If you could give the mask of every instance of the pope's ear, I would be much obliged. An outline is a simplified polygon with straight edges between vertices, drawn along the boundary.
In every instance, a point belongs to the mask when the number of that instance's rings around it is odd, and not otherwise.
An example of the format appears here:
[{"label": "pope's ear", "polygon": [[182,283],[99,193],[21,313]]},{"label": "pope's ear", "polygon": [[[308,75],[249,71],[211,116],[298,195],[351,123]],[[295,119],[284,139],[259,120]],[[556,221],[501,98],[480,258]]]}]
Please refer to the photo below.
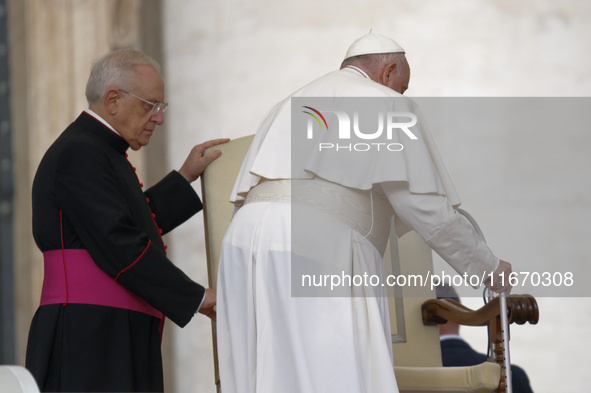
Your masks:
[{"label": "pope's ear", "polygon": [[382,83],[386,85],[395,75],[396,71],[397,62],[392,62],[390,63],[384,67],[382,75]]},{"label": "pope's ear", "polygon": [[121,94],[119,90],[114,88],[109,88],[104,96],[104,101],[105,107],[107,111],[110,115],[114,115],[118,112],[118,108],[120,97],[121,99]]}]

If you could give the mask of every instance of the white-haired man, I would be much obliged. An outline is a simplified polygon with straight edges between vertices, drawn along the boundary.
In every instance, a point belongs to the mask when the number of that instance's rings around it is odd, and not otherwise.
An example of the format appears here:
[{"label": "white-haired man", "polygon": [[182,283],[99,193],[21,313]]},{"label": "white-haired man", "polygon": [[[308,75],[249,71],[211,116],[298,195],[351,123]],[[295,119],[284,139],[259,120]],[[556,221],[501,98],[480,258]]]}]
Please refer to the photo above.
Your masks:
[{"label": "white-haired man", "polygon": [[29,334],[26,365],[35,377],[42,391],[89,392],[163,392],[163,381],[160,342],[164,316],[180,326],[185,326],[198,311],[215,319],[216,290],[205,288],[189,278],[168,259],[162,236],[201,210],[201,201],[190,185],[220,153],[216,151],[203,156],[205,149],[228,140],[209,141],[194,147],[179,171],[173,171],[157,184],[144,191],[134,168],[127,158],[127,148],[137,150],[148,144],[156,126],[164,123],[164,82],[155,61],[138,50],[120,50],[105,55],[93,64],[86,91],[89,106],[59,137],[46,152],[38,168],[33,185],[33,235],[44,256],[45,273],[40,306],[34,317]]}]

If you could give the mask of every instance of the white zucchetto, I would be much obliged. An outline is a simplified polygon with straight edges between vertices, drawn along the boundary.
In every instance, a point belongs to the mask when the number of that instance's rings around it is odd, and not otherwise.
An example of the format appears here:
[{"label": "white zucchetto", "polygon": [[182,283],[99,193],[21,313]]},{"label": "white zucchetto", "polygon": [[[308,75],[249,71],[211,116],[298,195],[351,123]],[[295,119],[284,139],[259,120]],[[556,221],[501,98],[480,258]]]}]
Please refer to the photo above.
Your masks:
[{"label": "white zucchetto", "polygon": [[345,59],[356,56],[369,54],[392,53],[405,53],[404,49],[397,43],[393,40],[385,36],[373,33],[371,32],[354,41],[348,49],[346,54]]}]

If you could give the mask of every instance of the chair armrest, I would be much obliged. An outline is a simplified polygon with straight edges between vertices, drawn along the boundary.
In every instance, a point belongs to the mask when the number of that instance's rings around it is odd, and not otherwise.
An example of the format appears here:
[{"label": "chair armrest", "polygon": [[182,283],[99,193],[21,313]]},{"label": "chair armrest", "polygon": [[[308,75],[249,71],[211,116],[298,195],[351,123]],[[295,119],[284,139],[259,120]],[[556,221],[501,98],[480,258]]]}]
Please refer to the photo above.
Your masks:
[{"label": "chair armrest", "polygon": [[[500,297],[496,297],[478,310],[472,310],[451,299],[430,299],[422,304],[423,325],[433,325],[442,324],[448,321],[454,322],[460,325],[475,326],[488,326],[489,334],[489,345],[495,361],[503,370],[505,366],[505,358],[503,352],[503,342],[500,312]],[[530,295],[510,295],[506,297],[507,303],[507,323],[525,324],[527,321],[531,324],[537,324],[539,317],[539,311],[537,303],[534,297]],[[505,392],[506,387],[504,375],[500,378],[498,392]]]},{"label": "chair armrest", "polygon": [[[426,325],[435,325],[445,323],[449,321],[468,326],[483,326],[488,325],[490,321],[500,316],[500,312],[499,297],[496,297],[481,308],[477,310],[472,310],[451,299],[430,299],[423,303],[422,308],[423,323]],[[528,322],[531,324],[537,324],[539,317],[539,311],[537,303],[534,297],[530,295],[508,295],[507,300],[508,323],[524,324]]]}]

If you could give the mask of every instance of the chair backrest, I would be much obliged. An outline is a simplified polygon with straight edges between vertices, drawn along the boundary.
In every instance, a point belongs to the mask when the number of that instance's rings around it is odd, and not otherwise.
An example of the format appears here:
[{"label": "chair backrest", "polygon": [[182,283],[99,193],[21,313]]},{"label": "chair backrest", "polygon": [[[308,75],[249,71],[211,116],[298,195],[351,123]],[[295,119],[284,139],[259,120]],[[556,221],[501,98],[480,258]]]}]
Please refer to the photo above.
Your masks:
[{"label": "chair backrest", "polygon": [[11,365],[0,365],[0,391],[14,393],[39,393],[40,391],[31,373],[25,368],[21,366]]},{"label": "chair backrest", "polygon": [[242,163],[254,136],[250,135],[232,140],[225,144],[215,146],[211,149],[222,151],[222,156],[212,162],[201,176],[201,182],[203,193],[204,217],[206,244],[206,249],[208,264],[209,286],[213,288],[216,287],[218,266],[222,241],[231,219],[233,211],[233,206],[229,201],[231,193]]},{"label": "chair backrest", "polygon": [[385,274],[398,278],[397,285],[388,285],[388,291],[394,361],[395,366],[416,367],[442,367],[441,352],[439,336],[439,328],[435,326],[425,326],[422,321],[421,304],[427,300],[435,297],[435,290],[431,289],[428,274],[433,272],[433,266],[431,249],[416,232],[412,231],[397,239],[392,227],[389,243],[384,256]]},{"label": "chair backrest", "polygon": [[[201,183],[203,195],[205,238],[208,272],[209,287],[214,289],[217,285],[217,274],[222,241],[231,220],[233,210],[233,206],[229,201],[231,193],[242,163],[254,136],[251,135],[235,139],[225,144],[216,146],[212,149],[221,151],[222,155],[208,166],[201,176]],[[220,386],[217,351],[217,340],[215,322],[212,322],[212,332],[215,381],[218,393],[220,391]]]}]

